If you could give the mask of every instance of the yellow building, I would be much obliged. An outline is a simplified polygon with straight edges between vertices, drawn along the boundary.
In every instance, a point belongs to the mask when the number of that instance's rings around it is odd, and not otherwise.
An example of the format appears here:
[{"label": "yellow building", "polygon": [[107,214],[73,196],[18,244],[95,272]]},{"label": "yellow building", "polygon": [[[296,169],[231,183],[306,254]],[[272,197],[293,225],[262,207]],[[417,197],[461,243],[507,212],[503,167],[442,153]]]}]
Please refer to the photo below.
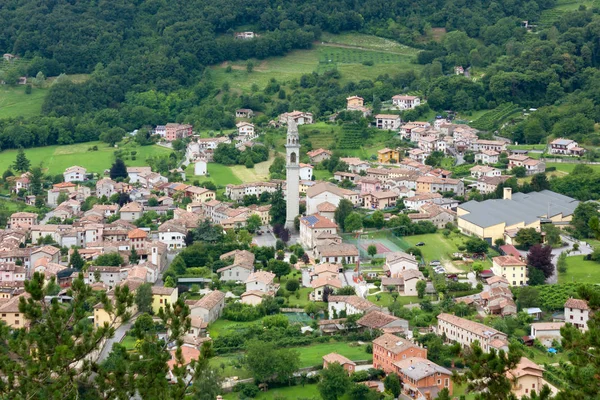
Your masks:
[{"label": "yellow building", "polygon": [[173,304],[177,301],[178,295],[178,290],[179,289],[175,288],[152,286],[152,309],[155,314],[157,314],[161,308],[168,304]]},{"label": "yellow building", "polygon": [[395,161],[397,164],[400,160],[400,155],[399,151],[387,148],[385,148],[378,151],[378,162],[381,163],[391,163]]},{"label": "yellow building", "polygon": [[[521,398],[525,396],[531,396],[532,392],[539,394],[544,385],[548,384],[543,378],[544,368],[524,357],[523,356],[514,369],[509,371],[507,374],[512,383],[511,391],[517,398]],[[549,385],[554,395],[556,391],[551,385]]]},{"label": "yellow building", "polygon": [[250,210],[250,215],[258,215],[262,221],[262,225],[269,225],[271,220],[270,212],[271,206],[272,205],[261,205],[263,206],[255,205],[251,205],[247,208]]},{"label": "yellow building", "polygon": [[352,110],[350,109],[355,109],[361,107],[363,107],[364,103],[364,99],[362,97],[356,96],[352,96],[347,98],[347,109]]},{"label": "yellow building", "polygon": [[527,272],[527,264],[513,256],[507,255],[509,256],[504,256],[494,257],[492,260],[492,270],[494,275],[506,278],[511,286],[521,286],[526,285],[528,281]]},{"label": "yellow building", "polygon": [[190,186],[186,188],[186,195],[192,199],[192,202],[199,203],[203,203],[207,201],[214,200],[215,198],[215,192],[201,187]]},{"label": "yellow building", "polygon": [[488,200],[482,202],[470,201],[459,205],[457,209],[457,221],[458,227],[464,234],[476,236],[485,240],[492,244],[498,239],[505,239],[506,232],[517,231],[523,228],[534,228],[540,231],[542,222],[549,222],[561,226],[568,225],[579,202],[572,198],[547,190],[539,192],[523,193],[515,193],[513,196],[511,188],[505,188],[503,198]]},{"label": "yellow building", "polygon": [[16,296],[11,298],[5,299],[0,299],[0,320],[7,324],[10,328],[22,328],[26,326],[27,322],[24,315],[19,310],[19,306],[20,296]]}]

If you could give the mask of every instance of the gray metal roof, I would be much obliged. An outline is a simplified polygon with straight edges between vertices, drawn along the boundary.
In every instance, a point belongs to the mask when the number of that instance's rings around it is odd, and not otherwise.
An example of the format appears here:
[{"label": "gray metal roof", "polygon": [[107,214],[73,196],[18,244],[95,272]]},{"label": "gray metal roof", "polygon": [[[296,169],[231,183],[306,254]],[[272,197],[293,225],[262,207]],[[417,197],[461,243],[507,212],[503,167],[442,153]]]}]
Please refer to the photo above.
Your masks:
[{"label": "gray metal roof", "polygon": [[572,214],[579,203],[577,200],[548,190],[538,192],[532,192],[527,194],[521,193],[514,193],[511,200],[499,199],[486,200],[482,202],[470,201],[458,206],[469,213],[458,217],[481,227],[488,227],[500,224],[504,222],[507,225],[513,225],[522,222],[529,224],[537,220],[562,214],[564,217]]}]

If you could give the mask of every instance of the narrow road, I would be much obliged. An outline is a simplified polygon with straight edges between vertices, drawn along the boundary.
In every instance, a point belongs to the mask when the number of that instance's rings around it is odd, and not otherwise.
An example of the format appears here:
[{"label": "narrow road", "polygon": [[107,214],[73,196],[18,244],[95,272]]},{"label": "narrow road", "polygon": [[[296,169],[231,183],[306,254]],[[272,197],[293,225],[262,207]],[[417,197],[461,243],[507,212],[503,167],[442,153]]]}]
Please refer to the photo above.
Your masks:
[{"label": "narrow road", "polygon": [[121,342],[126,334],[131,328],[138,316],[138,314],[136,314],[127,322],[118,327],[115,331],[114,336],[106,341],[101,351],[97,361],[99,363],[103,362],[109,355],[112,349],[113,344]]}]

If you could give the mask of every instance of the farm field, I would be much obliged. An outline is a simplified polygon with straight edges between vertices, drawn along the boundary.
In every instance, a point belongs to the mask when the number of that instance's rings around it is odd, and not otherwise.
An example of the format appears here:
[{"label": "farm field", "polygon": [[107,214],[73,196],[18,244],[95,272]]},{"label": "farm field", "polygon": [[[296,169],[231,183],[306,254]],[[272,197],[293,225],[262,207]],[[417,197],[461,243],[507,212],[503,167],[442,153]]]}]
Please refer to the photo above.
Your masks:
[{"label": "farm field", "polygon": [[478,118],[474,120],[470,123],[471,126],[477,129],[488,131],[494,130],[506,119],[510,116],[516,113],[521,109],[518,105],[511,103],[504,103],[494,109],[487,112],[482,115]]},{"label": "farm field", "polygon": [[260,163],[255,164],[254,168],[247,168],[243,165],[236,165],[230,167],[232,173],[243,182],[248,182],[265,181],[269,179],[269,168],[273,162],[276,157],[272,154],[268,160]]},{"label": "farm field", "polygon": [[[114,160],[113,153],[115,149],[102,142],[97,141],[68,145],[58,145],[25,149],[25,154],[34,166],[42,162],[46,173],[51,175],[62,174],[66,168],[75,165],[79,165],[86,168],[90,172],[102,173],[106,169],[110,168]],[[151,156],[162,155],[168,155],[172,150],[156,145],[151,146],[123,147],[123,149],[137,151],[136,160],[124,160],[127,166],[143,166],[147,165],[146,159]],[[4,171],[9,168],[16,158],[17,150],[5,150],[0,153],[0,170]],[[87,151],[94,146],[98,146],[98,151]]]},{"label": "farm field", "polygon": [[[419,65],[413,64],[418,50],[387,40],[368,35],[350,34],[344,35],[327,35],[322,43],[313,45],[311,49],[293,51],[284,56],[267,58],[266,60],[253,60],[254,65],[253,72],[248,73],[246,69],[246,62],[226,62],[212,68],[217,86],[227,81],[232,89],[248,92],[255,83],[260,88],[264,88],[270,79],[274,78],[281,82],[289,82],[294,79],[299,79],[302,75],[316,71],[323,72],[330,69],[336,68],[342,73],[342,83],[355,80],[371,79],[383,74],[392,74],[404,69],[421,69]],[[366,61],[374,62],[373,66],[362,65]],[[231,72],[226,72],[228,65],[232,67]]]},{"label": "farm field", "polygon": [[47,93],[47,89],[33,88],[31,94],[25,94],[25,85],[14,86],[0,85],[0,118],[25,117],[33,117],[41,114],[42,104]]},{"label": "farm field", "polygon": [[558,275],[558,283],[600,282],[600,263],[593,261],[588,261],[584,260],[582,255],[573,256],[567,257],[567,273]]}]

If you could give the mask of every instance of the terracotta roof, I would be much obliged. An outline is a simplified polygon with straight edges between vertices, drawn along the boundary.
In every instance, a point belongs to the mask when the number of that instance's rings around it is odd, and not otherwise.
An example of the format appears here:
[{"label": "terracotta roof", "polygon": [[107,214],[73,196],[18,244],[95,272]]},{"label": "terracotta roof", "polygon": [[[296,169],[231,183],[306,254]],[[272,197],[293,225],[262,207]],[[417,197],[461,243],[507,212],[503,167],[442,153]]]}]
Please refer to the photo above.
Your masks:
[{"label": "terracotta roof", "polygon": [[155,295],[170,295],[177,289],[175,288],[166,287],[160,286],[152,286],[152,294]]},{"label": "terracotta roof", "polygon": [[334,352],[335,353],[330,353],[322,357],[325,362],[330,363],[338,363],[341,365],[348,364],[352,365],[356,365],[356,363],[345,357],[339,354]]},{"label": "terracotta roof", "polygon": [[331,183],[327,182],[321,182],[307,189],[306,193],[307,197],[314,197],[321,193],[328,191],[340,197],[352,195],[358,195],[353,191],[341,188]]},{"label": "terracotta roof", "polygon": [[57,254],[61,250],[57,248],[52,246],[47,245],[49,246],[44,246],[37,249],[33,251],[34,254],[39,252],[43,252],[52,255]]},{"label": "terracotta roof", "polygon": [[357,322],[357,324],[365,327],[378,329],[384,327],[384,326],[396,321],[401,320],[393,315],[389,315],[379,311],[372,311],[361,317]]},{"label": "terracotta roof", "polygon": [[375,307],[377,309],[378,307],[374,304],[367,300],[355,295],[351,295],[349,296],[329,296],[328,302],[344,302],[362,311],[366,311],[371,308]]},{"label": "terracotta roof", "polygon": [[276,276],[275,274],[267,271],[261,271],[256,271],[251,274],[247,279],[245,283],[255,282],[256,281],[266,284],[268,284],[272,283]]},{"label": "terracotta roof", "polygon": [[257,290],[251,290],[243,293],[242,294],[240,297],[254,296],[261,297],[261,298],[267,296],[267,293]]},{"label": "terracotta roof", "polygon": [[338,289],[342,288],[343,284],[342,283],[338,278],[334,278],[327,276],[322,276],[312,281],[311,284],[312,288],[314,289],[325,286],[330,286]]},{"label": "terracotta roof", "polygon": [[538,377],[543,377],[544,368],[525,357],[522,357],[519,362],[514,369],[507,372],[507,376],[511,378],[520,378],[521,376],[532,375]]},{"label": "terracotta roof", "polygon": [[209,310],[213,308],[220,302],[224,300],[225,295],[222,291],[214,290],[203,297],[194,304],[193,308],[204,308]]},{"label": "terracotta roof", "polygon": [[[195,347],[190,346],[186,345],[182,345],[181,348],[182,356],[184,364],[182,365],[187,365],[193,360],[199,359],[200,355],[200,351]],[[167,363],[169,367],[169,369],[173,369],[177,362],[175,354],[177,352],[174,350],[170,350],[171,358]]]},{"label": "terracotta roof", "polygon": [[324,203],[320,203],[317,207],[317,211],[322,212],[334,212],[337,208],[335,205],[329,202],[322,202]]},{"label": "terracotta roof", "polygon": [[326,245],[318,246],[316,247],[318,254],[323,257],[350,256],[358,256],[358,250],[356,246],[351,244],[347,244],[341,243],[343,244]]},{"label": "terracotta roof", "polygon": [[133,202],[128,203],[121,208],[121,212],[141,212],[143,209],[141,205],[137,202],[133,201]]},{"label": "terracotta roof", "polygon": [[131,239],[143,239],[147,238],[148,234],[147,232],[139,228],[137,228],[133,230],[128,232],[128,237]]},{"label": "terracotta roof", "polygon": [[565,304],[565,308],[574,308],[584,310],[589,310],[590,308],[586,300],[576,299],[571,298],[567,300]]},{"label": "terracotta roof", "polygon": [[488,285],[492,285],[498,283],[502,283],[509,284],[509,281],[505,278],[501,276],[494,276],[492,277],[487,279],[486,281]]},{"label": "terracotta roof", "polygon": [[532,323],[531,326],[533,328],[537,331],[544,330],[542,331],[549,330],[558,330],[563,327],[565,326],[565,322],[543,322],[539,323]]},{"label": "terracotta roof", "polygon": [[501,333],[495,329],[483,324],[462,318],[447,313],[443,313],[438,315],[438,320],[444,321],[467,330],[478,335],[486,337],[490,337],[496,334]]},{"label": "terracotta roof", "polygon": [[411,348],[420,348],[419,346],[407,339],[401,338],[392,334],[388,334],[386,333],[377,338],[372,343],[378,345],[389,351],[392,353],[397,354]]},{"label": "terracotta roof", "polygon": [[300,218],[300,222],[304,225],[314,229],[321,229],[326,228],[337,229],[337,224],[329,219],[319,214],[313,214]]},{"label": "terracotta roof", "polygon": [[334,273],[338,273],[339,269],[341,268],[339,265],[331,263],[322,263],[324,264],[319,264],[314,267],[314,271],[310,274],[313,275],[318,275],[327,272]]},{"label": "terracotta roof", "polygon": [[307,152],[309,153],[306,154],[310,157],[314,157],[320,154],[324,154],[323,153],[330,155],[332,154],[332,152],[328,150],[321,148]]},{"label": "terracotta roof", "polygon": [[190,317],[191,326],[195,328],[203,329],[207,328],[208,325],[202,318],[198,317]]},{"label": "terracotta roof", "polygon": [[514,256],[509,255],[507,256],[503,256],[493,257],[492,260],[494,262],[500,266],[524,266],[528,265],[524,262],[514,257]]}]

